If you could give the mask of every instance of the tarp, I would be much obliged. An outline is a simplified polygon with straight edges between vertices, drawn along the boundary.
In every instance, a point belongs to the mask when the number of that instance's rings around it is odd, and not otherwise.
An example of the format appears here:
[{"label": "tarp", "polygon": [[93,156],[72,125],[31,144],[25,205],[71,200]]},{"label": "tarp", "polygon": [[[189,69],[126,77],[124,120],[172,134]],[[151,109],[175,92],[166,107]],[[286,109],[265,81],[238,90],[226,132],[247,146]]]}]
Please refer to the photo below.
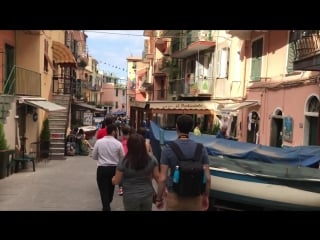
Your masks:
[{"label": "tarp", "polygon": [[[219,138],[214,135],[203,134],[200,136],[195,136],[191,131],[189,134],[190,139],[203,144],[207,149],[209,155],[221,155],[236,159],[241,159],[259,161],[269,163],[277,163],[294,165],[299,166],[314,167],[318,167],[320,160],[320,146],[303,146],[279,148],[266,146],[259,144],[248,143]],[[150,129],[149,136],[151,145],[154,153],[158,160],[160,159],[161,153],[160,135],[163,140],[163,144],[165,144],[178,138],[178,136],[176,131],[162,129],[157,124],[150,120]]]},{"label": "tarp", "polygon": [[119,110],[114,112],[110,113],[113,115],[125,115],[126,113],[126,111]]}]

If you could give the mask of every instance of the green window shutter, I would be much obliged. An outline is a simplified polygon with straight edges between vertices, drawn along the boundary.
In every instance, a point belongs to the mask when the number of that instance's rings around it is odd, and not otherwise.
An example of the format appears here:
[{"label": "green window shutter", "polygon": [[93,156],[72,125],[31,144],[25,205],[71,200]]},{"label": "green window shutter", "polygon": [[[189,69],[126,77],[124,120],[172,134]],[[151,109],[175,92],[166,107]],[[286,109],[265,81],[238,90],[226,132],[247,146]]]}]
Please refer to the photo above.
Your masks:
[{"label": "green window shutter", "polygon": [[263,51],[263,38],[260,38],[252,43],[252,53],[251,72],[251,77],[250,77],[252,81],[256,81],[260,80],[261,76],[262,57]]},{"label": "green window shutter", "polygon": [[288,51],[287,66],[287,73],[289,73],[293,72],[293,62],[295,58],[295,54],[294,43],[292,42],[290,43],[288,43]]},{"label": "green window shutter", "polygon": [[251,80],[255,81],[259,81],[261,76],[261,65],[262,59],[261,57],[259,58],[252,58],[251,75]]}]

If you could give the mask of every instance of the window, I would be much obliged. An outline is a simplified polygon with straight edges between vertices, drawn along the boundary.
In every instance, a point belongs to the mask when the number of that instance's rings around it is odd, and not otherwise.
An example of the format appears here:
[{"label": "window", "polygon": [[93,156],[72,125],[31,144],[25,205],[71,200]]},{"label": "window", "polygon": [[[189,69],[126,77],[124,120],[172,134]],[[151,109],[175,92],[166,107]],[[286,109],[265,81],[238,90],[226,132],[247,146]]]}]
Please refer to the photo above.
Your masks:
[{"label": "window", "polygon": [[118,89],[116,89],[116,96],[118,96]]},{"label": "window", "polygon": [[48,50],[49,46],[48,41],[47,39],[44,39],[44,69],[42,69],[46,72],[47,72],[49,71],[48,66],[49,62],[48,61],[47,55],[48,57]]},{"label": "window", "polygon": [[251,72],[251,80],[254,81],[259,81],[261,77],[262,58],[263,50],[263,38],[261,38],[257,40],[252,42],[252,53]]},{"label": "window", "polygon": [[319,111],[320,106],[319,101],[317,97],[313,96],[309,101],[308,108],[308,112],[314,112],[318,113]]},{"label": "window", "polygon": [[293,62],[295,58],[295,43],[290,39],[293,39],[294,32],[292,31],[290,31],[288,47],[287,65],[287,73],[289,73],[293,72]]},{"label": "window", "polygon": [[225,48],[218,50],[218,54],[217,69],[217,78],[228,78],[229,62],[229,48]]},{"label": "window", "polygon": [[125,96],[125,91],[127,90],[123,89],[122,94],[122,96]]},{"label": "window", "polygon": [[118,106],[118,102],[115,102],[115,107],[117,110]]}]

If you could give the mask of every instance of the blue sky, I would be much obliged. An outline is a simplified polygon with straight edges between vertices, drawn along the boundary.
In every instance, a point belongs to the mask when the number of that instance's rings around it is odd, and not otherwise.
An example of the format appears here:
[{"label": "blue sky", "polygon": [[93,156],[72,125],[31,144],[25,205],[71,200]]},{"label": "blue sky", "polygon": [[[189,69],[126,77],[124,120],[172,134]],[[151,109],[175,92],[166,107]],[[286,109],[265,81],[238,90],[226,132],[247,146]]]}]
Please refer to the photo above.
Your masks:
[{"label": "blue sky", "polygon": [[85,32],[88,36],[87,40],[87,44],[89,55],[98,60],[99,64],[99,68],[118,77],[123,78],[127,78],[127,58],[131,56],[141,57],[144,46],[143,30],[85,30]]}]

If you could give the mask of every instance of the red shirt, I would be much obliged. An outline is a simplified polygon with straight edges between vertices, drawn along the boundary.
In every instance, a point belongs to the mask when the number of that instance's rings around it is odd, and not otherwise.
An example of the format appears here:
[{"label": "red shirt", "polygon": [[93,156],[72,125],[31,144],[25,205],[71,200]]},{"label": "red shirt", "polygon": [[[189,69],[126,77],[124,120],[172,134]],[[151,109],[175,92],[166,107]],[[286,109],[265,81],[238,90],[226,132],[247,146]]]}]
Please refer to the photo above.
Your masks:
[{"label": "red shirt", "polygon": [[106,128],[102,128],[97,132],[96,139],[98,139],[102,138],[107,135],[107,131]]},{"label": "red shirt", "polygon": [[127,140],[129,139],[125,138],[122,138],[121,142],[124,150],[125,155],[126,155],[128,151],[127,144]]}]

